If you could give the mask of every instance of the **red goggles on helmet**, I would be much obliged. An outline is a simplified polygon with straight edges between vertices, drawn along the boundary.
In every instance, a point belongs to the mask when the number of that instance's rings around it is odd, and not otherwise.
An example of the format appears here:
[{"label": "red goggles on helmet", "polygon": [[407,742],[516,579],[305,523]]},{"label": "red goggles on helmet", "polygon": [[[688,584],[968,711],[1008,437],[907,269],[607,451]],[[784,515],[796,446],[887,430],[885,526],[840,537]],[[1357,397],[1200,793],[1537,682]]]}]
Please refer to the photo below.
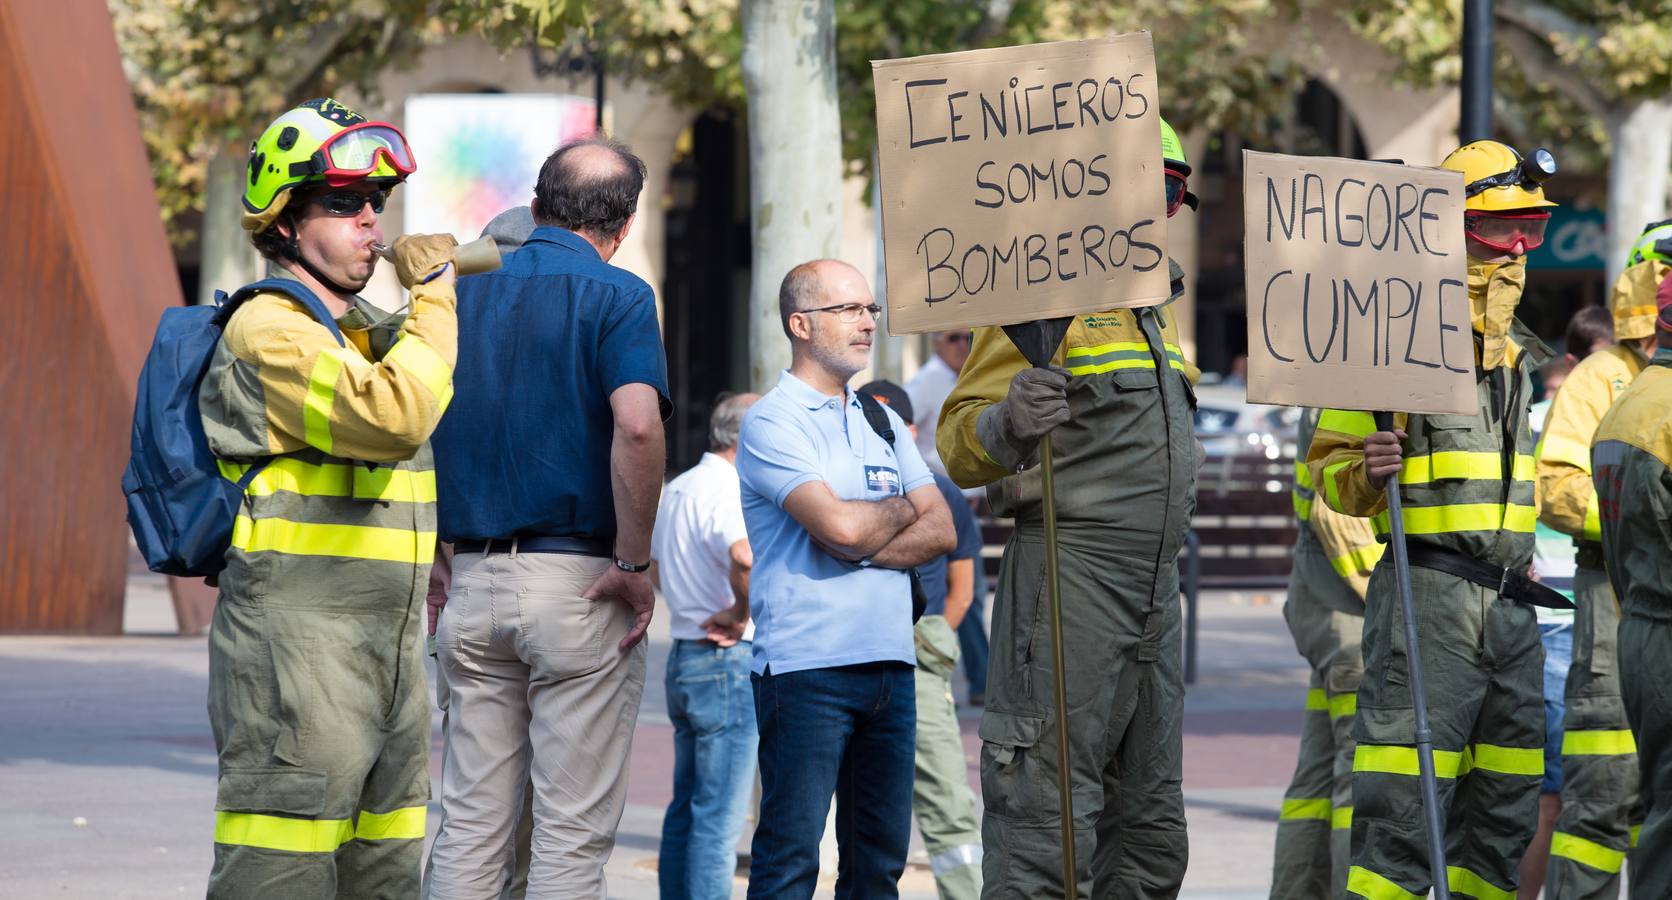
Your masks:
[{"label": "red goggles on helmet", "polygon": [[1167,167],[1164,171],[1164,180],[1166,191],[1166,214],[1170,219],[1183,205],[1189,205],[1194,211],[1198,206],[1198,197],[1187,190],[1188,180],[1187,173]]},{"label": "red goggles on helmet", "polygon": [[416,171],[415,159],[403,134],[393,125],[382,122],[363,122],[340,131],[324,142],[305,164],[310,175],[322,176],[330,186],[339,187],[364,179],[377,170],[380,158],[403,179]]},{"label": "red goggles on helmet", "polygon": [[1500,251],[1515,252],[1519,246],[1521,252],[1531,251],[1543,243],[1550,216],[1548,212],[1505,213],[1470,212],[1465,215],[1465,229],[1468,236],[1484,245]]}]

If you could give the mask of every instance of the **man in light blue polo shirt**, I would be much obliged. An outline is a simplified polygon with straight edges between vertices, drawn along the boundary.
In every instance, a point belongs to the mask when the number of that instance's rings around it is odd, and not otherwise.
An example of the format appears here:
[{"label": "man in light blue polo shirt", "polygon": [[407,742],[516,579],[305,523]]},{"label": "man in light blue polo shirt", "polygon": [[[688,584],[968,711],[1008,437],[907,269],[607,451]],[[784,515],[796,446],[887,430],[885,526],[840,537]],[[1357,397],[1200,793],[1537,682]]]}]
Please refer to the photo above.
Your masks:
[{"label": "man in light blue polo shirt", "polygon": [[837,794],[836,829],[842,857],[836,895],[872,898],[896,897],[910,838],[916,708],[910,568],[952,551],[956,536],[949,511],[900,417],[886,413],[896,439],[891,443],[872,429],[848,381],[867,364],[879,309],[859,271],[836,260],[819,260],[798,266],[785,277],[780,290],[780,318],[792,347],[792,365],[745,418],[737,459],[747,531],[755,556],[750,592],[756,624],[753,665],[763,799],[753,844],[749,898],[811,898],[818,875],[820,841],[832,794]]}]

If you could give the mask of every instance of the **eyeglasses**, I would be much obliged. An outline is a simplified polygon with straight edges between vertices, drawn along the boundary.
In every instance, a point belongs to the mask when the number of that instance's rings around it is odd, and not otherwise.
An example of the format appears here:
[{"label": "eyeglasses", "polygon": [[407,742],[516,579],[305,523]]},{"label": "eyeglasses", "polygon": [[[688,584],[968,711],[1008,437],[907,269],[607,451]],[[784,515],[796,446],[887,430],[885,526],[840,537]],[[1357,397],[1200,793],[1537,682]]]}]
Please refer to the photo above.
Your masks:
[{"label": "eyeglasses", "polygon": [[374,214],[382,214],[390,192],[381,190],[367,194],[348,190],[326,192],[313,199],[328,215],[335,217],[356,217],[366,204],[370,203]]},{"label": "eyeglasses", "polygon": [[797,310],[798,313],[830,313],[836,316],[839,322],[846,324],[853,324],[859,322],[863,314],[868,314],[874,323],[878,320],[882,312],[882,306],[875,304],[865,304],[849,303],[818,308]]},{"label": "eyeglasses", "polygon": [[1470,237],[1491,248],[1502,251],[1514,251],[1519,245],[1525,252],[1535,249],[1543,243],[1550,215],[1547,211],[1530,213],[1502,214],[1468,213],[1465,217],[1466,233]]}]

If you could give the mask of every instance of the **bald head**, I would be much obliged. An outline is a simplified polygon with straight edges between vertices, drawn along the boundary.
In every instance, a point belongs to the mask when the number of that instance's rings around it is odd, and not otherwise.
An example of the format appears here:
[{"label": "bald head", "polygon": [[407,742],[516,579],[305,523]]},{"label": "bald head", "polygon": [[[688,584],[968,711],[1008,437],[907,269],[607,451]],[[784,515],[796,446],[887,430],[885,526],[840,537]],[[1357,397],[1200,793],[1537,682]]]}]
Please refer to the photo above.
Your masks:
[{"label": "bald head", "polygon": [[790,328],[791,313],[847,302],[870,303],[868,286],[862,274],[853,266],[836,259],[820,259],[798,265],[785,276],[780,288],[780,309],[781,323],[786,335],[793,338]]},{"label": "bald head", "polygon": [[542,166],[536,186],[533,209],[536,222],[542,225],[555,225],[599,240],[612,241],[621,233],[635,212],[646,175],[645,164],[624,145],[601,135],[566,144],[551,155]]}]

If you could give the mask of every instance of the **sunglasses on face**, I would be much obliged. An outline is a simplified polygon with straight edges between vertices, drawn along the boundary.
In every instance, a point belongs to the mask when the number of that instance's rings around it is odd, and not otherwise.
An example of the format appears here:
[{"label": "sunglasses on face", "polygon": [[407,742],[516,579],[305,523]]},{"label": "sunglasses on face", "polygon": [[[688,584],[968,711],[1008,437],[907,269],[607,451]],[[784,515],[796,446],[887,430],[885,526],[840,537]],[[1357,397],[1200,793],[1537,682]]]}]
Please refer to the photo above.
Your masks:
[{"label": "sunglasses on face", "polygon": [[951,333],[946,333],[942,335],[943,340],[952,344],[967,344],[971,342],[973,338],[972,333],[966,332],[955,332]]},{"label": "sunglasses on face", "polygon": [[335,217],[356,217],[366,204],[370,203],[374,214],[382,214],[390,192],[381,190],[367,194],[353,191],[342,190],[329,192],[316,196],[313,202],[320,206],[326,214]]}]

